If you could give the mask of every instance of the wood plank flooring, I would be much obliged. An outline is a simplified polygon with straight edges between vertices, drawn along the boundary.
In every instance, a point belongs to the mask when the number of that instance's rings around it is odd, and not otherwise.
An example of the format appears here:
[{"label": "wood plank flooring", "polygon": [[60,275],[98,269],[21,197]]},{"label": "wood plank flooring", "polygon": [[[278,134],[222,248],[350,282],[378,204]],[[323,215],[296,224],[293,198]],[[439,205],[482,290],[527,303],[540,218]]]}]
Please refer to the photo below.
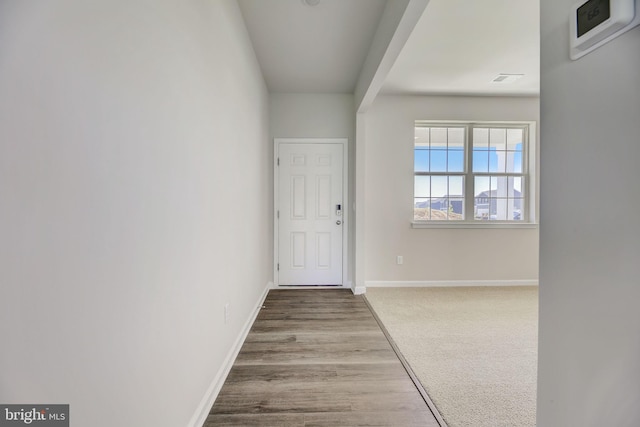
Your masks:
[{"label": "wood plank flooring", "polygon": [[354,296],[349,290],[337,289],[271,290],[205,422],[205,427],[222,426],[332,426],[351,426],[438,427],[437,422],[406,372],[361,296]]}]

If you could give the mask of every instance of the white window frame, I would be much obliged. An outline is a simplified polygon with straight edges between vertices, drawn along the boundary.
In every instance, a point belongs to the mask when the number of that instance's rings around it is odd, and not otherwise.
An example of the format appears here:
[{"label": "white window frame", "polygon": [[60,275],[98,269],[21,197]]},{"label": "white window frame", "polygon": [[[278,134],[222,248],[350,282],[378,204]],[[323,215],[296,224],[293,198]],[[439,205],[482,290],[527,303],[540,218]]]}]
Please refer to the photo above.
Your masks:
[{"label": "white window frame", "polygon": [[[412,141],[412,163],[414,182],[416,176],[423,175],[437,176],[441,175],[450,176],[463,175],[465,220],[418,220],[414,219],[415,195],[415,187],[412,196],[411,222],[412,228],[537,228],[537,193],[538,185],[537,150],[536,137],[537,123],[532,121],[442,121],[416,120],[414,126],[414,133],[416,127],[465,127],[465,140],[464,173],[451,172],[415,172],[415,141]],[[473,127],[490,128],[524,128],[523,155],[523,171],[520,175],[524,176],[525,207],[523,211],[524,220],[475,220],[474,215],[474,191],[473,181],[475,176],[488,176],[515,175],[511,173],[472,173],[473,155]]]}]

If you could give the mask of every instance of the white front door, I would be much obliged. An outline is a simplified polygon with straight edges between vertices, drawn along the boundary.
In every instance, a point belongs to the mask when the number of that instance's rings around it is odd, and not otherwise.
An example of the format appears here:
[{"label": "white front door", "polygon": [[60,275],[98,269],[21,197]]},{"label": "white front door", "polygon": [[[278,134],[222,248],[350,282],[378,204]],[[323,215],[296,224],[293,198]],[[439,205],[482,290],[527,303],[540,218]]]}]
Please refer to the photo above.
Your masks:
[{"label": "white front door", "polygon": [[277,225],[276,281],[280,285],[343,285],[343,225],[344,221],[343,192],[343,144],[335,143],[282,143],[278,145],[277,178]]}]

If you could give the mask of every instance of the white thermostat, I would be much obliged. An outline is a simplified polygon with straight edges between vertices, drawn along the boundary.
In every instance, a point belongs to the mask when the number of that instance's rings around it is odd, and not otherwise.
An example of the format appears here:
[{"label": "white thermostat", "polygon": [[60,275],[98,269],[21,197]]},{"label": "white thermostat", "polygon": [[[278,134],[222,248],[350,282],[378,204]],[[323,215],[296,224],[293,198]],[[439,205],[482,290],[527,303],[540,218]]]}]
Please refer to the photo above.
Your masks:
[{"label": "white thermostat", "polygon": [[640,24],[640,0],[588,0],[576,4],[571,8],[570,25],[570,56],[572,60],[576,60],[636,26]]}]

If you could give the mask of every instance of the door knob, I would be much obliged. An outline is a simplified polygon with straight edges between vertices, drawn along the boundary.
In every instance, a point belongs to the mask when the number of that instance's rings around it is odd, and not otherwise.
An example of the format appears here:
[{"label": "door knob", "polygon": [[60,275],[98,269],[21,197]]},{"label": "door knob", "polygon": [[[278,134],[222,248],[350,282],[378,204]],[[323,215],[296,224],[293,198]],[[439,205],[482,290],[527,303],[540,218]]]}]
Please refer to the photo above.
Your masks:
[{"label": "door knob", "polygon": [[337,225],[341,225],[343,223],[339,220],[337,220],[336,223]]}]

